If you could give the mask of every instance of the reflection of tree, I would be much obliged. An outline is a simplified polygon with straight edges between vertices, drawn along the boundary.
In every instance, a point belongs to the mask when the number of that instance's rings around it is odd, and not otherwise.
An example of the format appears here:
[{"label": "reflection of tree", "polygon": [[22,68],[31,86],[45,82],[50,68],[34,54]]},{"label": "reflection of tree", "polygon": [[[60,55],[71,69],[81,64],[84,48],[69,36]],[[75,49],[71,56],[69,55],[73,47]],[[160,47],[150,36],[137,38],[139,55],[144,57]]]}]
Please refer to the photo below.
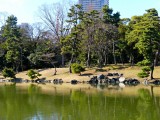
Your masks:
[{"label": "reflection of tree", "polygon": [[[160,108],[159,108],[159,97],[155,97],[153,99],[148,89],[143,89],[139,90],[139,97],[131,96],[126,96],[122,94],[120,95],[114,94],[106,95],[102,92],[90,93],[85,93],[88,91],[80,90],[74,91],[73,89],[70,94],[61,94],[63,93],[50,94],[42,93],[41,89],[36,85],[31,85],[25,90],[20,89],[14,85],[7,85],[5,86],[0,86],[0,108],[4,108],[0,110],[0,119],[18,120],[21,119],[37,119],[54,120],[52,119],[73,120],[118,120],[116,119],[123,120],[158,120]],[[134,107],[137,106],[137,109]]]},{"label": "reflection of tree", "polygon": [[6,98],[4,99],[0,99],[0,103],[1,103],[2,103],[3,103],[3,107],[2,105],[1,107],[2,104],[1,104],[0,105],[1,110],[0,114],[1,118],[3,118],[9,120],[19,120],[26,117],[26,113],[29,113],[31,115],[33,114],[30,112],[31,108],[32,107],[28,104],[27,99],[27,98],[26,94],[22,95],[24,96],[20,95],[21,90],[17,89],[15,84],[11,84],[13,85],[6,85],[2,87],[1,85],[0,89],[1,87],[0,92],[1,93],[3,93],[3,98]]},{"label": "reflection of tree", "polygon": [[139,97],[138,101],[137,108],[139,112],[139,117],[138,115],[137,120],[158,120],[159,116],[159,113],[157,113],[157,110],[159,111],[160,110],[159,108],[157,109],[157,106],[154,100],[155,99],[153,93],[153,88],[151,89],[152,91],[150,95],[150,91],[147,89],[139,89],[138,94],[139,92]]},{"label": "reflection of tree", "polygon": [[29,98],[29,103],[33,105],[35,105],[35,104],[37,101],[37,97],[40,92],[40,87],[36,86],[38,85],[30,84],[32,85],[29,85],[28,89],[28,93],[30,97]]}]

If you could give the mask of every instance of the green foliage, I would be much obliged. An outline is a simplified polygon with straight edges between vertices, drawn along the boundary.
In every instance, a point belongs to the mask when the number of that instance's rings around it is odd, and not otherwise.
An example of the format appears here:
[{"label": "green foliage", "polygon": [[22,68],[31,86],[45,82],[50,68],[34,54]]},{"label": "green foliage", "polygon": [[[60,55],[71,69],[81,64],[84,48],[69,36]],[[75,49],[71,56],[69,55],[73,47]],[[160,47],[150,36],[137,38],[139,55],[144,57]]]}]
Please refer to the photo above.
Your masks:
[{"label": "green foliage", "polygon": [[71,69],[73,73],[79,73],[84,71],[86,69],[84,68],[79,64],[78,63],[74,63],[71,65]]},{"label": "green foliage", "polygon": [[118,26],[118,22],[120,21],[120,13],[119,12],[115,13],[113,13],[113,9],[109,8],[109,6],[105,5],[102,9],[103,15],[104,13],[103,18],[105,23],[110,23],[116,26]]},{"label": "green foliage", "polygon": [[141,69],[143,70],[139,73],[138,74],[137,76],[141,78],[149,77],[149,75],[151,70],[149,66],[145,66]]},{"label": "green foliage", "polygon": [[146,66],[142,68],[142,71],[145,72],[149,72],[151,70],[149,66]]},{"label": "green foliage", "polygon": [[139,62],[136,64],[139,66],[146,66],[151,64],[152,63],[148,60],[144,60]]},{"label": "green foliage", "polygon": [[12,64],[13,68],[18,69],[18,68],[20,65],[21,57],[20,59],[21,55],[20,57],[20,50],[22,53],[22,49],[21,42],[22,44],[20,29],[17,25],[17,18],[15,16],[11,15],[11,17],[10,15],[6,21],[6,23],[2,30],[2,37],[6,38],[5,39],[4,46],[5,52],[6,50],[5,58],[8,63]]},{"label": "green foliage", "polygon": [[15,78],[15,73],[12,68],[5,68],[2,70],[2,74],[6,79],[6,77]]},{"label": "green foliage", "polygon": [[[64,29],[61,25],[60,18],[58,22],[62,28],[55,29],[58,30],[53,42],[53,33],[49,30],[44,30],[40,23],[32,26],[27,25],[17,26],[17,18],[14,16],[9,16],[1,30],[0,41],[0,67],[11,66],[15,70],[22,70],[30,69],[30,67],[34,67],[38,68],[43,67],[54,65],[54,58],[57,62],[55,66],[60,68],[60,64],[64,64],[69,63],[69,64],[78,62],[86,65],[87,67],[96,66],[98,65],[100,69],[104,65],[116,63],[126,63],[130,62],[132,65],[135,63],[140,66],[147,66],[152,65],[155,58],[157,58],[157,64],[158,62],[158,57],[155,57],[156,53],[159,49],[160,39],[160,21],[158,16],[158,12],[154,9],[149,9],[142,15],[138,16],[134,16],[130,19],[126,18],[120,20],[120,15],[118,12],[116,13],[110,8],[108,6],[104,6],[103,11],[103,17],[98,11],[94,10],[86,13],[82,11],[82,5],[74,5],[69,9],[68,14],[68,19],[64,25]],[[55,56],[50,56],[51,52],[55,54]],[[118,68],[112,67],[111,69],[120,69]],[[144,61],[138,62],[143,59]],[[63,55],[63,57],[59,56]]]},{"label": "green foliage", "polygon": [[[134,44],[134,48],[138,49],[140,54],[142,54],[144,58],[145,59],[149,59],[147,60],[153,61],[155,52],[157,49],[159,45],[157,43],[159,42],[160,35],[159,32],[159,17],[157,11],[154,9],[148,9],[150,10],[145,10],[148,12],[140,16],[136,16],[132,17],[130,24],[129,22],[130,29],[127,34],[128,43],[130,44]],[[154,44],[155,42],[156,44]]]},{"label": "green foliage", "polygon": [[27,74],[30,78],[32,80],[36,78],[40,79],[37,77],[42,75],[32,69],[31,69],[29,70],[28,70]]},{"label": "green foliage", "polygon": [[40,59],[41,59],[42,53],[41,52],[37,52],[35,53],[31,53],[28,57],[28,58],[33,64],[37,65]]},{"label": "green foliage", "polygon": [[138,74],[137,76],[141,78],[144,78],[149,76],[149,74],[143,71],[139,73]]}]

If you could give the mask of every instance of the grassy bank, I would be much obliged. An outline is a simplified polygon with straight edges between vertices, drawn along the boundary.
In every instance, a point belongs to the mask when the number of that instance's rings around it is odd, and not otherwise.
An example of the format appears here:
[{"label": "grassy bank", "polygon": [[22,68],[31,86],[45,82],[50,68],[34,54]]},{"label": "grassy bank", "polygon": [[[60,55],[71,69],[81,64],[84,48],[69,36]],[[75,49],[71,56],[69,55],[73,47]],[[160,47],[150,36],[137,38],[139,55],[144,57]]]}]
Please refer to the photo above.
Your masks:
[{"label": "grassy bank", "polygon": [[[134,67],[118,65],[116,66],[113,65],[111,66],[112,65],[105,67],[101,69],[96,68],[92,68],[86,69],[84,72],[83,71],[81,76],[78,74],[73,74],[69,73],[69,69],[67,68],[57,68],[57,75],[53,75],[54,73],[54,68],[43,69],[39,69],[38,72],[43,75],[39,78],[45,78],[47,80],[60,79],[61,79],[66,82],[70,82],[68,81],[75,79],[81,81],[85,81],[89,80],[92,76],[97,76],[95,75],[103,74],[105,75],[110,72],[110,73],[114,73],[116,72],[121,73],[123,74],[125,78],[136,78],[140,80],[144,80],[142,79],[137,77],[137,74],[141,71],[141,67],[134,66]],[[17,78],[28,79],[30,78],[26,75],[27,73],[27,71],[23,71],[25,72],[21,72],[16,75]],[[160,67],[155,67],[154,74],[154,78],[160,79],[160,75],[159,73],[160,71]]]}]

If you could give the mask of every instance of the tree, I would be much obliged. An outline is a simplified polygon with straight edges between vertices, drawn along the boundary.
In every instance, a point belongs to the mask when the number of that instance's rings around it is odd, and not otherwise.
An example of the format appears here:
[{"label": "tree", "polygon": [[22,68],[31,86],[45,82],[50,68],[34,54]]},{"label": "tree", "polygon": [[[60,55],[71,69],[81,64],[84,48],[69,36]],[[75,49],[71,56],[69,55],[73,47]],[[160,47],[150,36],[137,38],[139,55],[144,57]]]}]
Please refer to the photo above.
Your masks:
[{"label": "tree", "polygon": [[[34,41],[34,48],[30,55],[29,54],[28,58],[33,65],[35,66],[39,66],[43,67],[46,61],[47,56],[43,57],[45,56],[43,55],[49,55],[49,54],[51,55],[51,53],[56,54],[55,52],[56,50],[54,42],[53,44],[52,42],[49,37],[48,39],[47,36],[39,36],[39,40]],[[53,58],[51,57],[53,56],[48,56],[48,59],[52,60],[49,58]],[[49,62],[52,63],[52,61]]]},{"label": "tree", "polygon": [[16,78],[15,75],[15,73],[12,68],[5,68],[2,70],[2,74],[6,79],[6,77],[15,78]]},{"label": "tree", "polygon": [[[111,24],[113,26],[113,30],[115,27],[114,26],[118,27],[119,26],[120,18],[120,13],[119,12],[113,13],[113,11],[110,7],[109,9],[109,6],[105,5],[102,9],[104,16],[103,14],[103,19],[104,23],[109,24],[107,25]],[[111,37],[113,38],[113,37],[116,39],[112,39],[112,47],[114,62],[114,64],[117,64],[115,52],[115,48],[117,40],[116,42],[115,40],[117,39],[117,35],[116,37],[117,34],[113,34],[115,35]]]},{"label": "tree", "polygon": [[128,28],[128,24],[130,21],[130,19],[128,18],[124,18],[120,20],[118,30],[119,36],[119,40],[117,45],[119,54],[120,54],[120,59],[122,64],[124,64],[125,60],[126,57],[124,56],[128,56],[128,53],[127,55],[129,47],[127,43],[126,36],[126,35]]},{"label": "tree", "polygon": [[28,70],[27,74],[30,78],[32,80],[36,78],[39,79],[38,77],[42,75],[32,69],[31,69],[29,70]]},{"label": "tree", "polygon": [[5,47],[6,53],[5,57],[7,62],[11,64],[12,64],[12,65],[14,69],[14,70],[18,71],[20,66],[21,56],[21,42],[22,44],[21,37],[20,29],[17,25],[17,18],[15,16],[11,15],[12,16],[9,16],[4,27],[3,26],[2,35],[6,40],[5,41]]},{"label": "tree", "polygon": [[81,21],[80,25],[82,29],[81,34],[81,40],[83,40],[82,43],[82,47],[83,45],[81,52],[82,53],[87,54],[87,57],[83,59],[87,60],[84,62],[86,62],[86,66],[89,67],[90,67],[91,63],[91,57],[93,49],[93,45],[95,32],[96,31],[95,27],[97,22],[98,22],[99,18],[99,12],[95,10],[92,11],[88,12],[90,13],[84,13],[83,17]]},{"label": "tree", "polygon": [[[42,5],[39,9],[40,13],[39,17],[40,17],[47,27],[51,32],[53,37],[53,41],[56,45],[57,43],[57,49],[60,50],[62,46],[61,47],[60,41],[62,37],[64,37],[69,34],[69,31],[71,27],[71,25],[66,23],[68,9],[68,5],[65,1],[65,3],[57,3],[49,5]],[[62,66],[64,66],[64,56],[63,52],[61,57],[62,61]]]},{"label": "tree", "polygon": [[103,15],[104,13],[103,17],[103,21],[108,24],[109,23],[115,26],[119,26],[119,24],[118,24],[120,20],[120,13],[119,12],[113,13],[113,9],[112,8],[108,8],[110,7],[106,5],[102,8]]},{"label": "tree", "polygon": [[47,54],[48,53],[44,54],[41,56],[41,61],[43,61],[49,63],[55,68],[53,76],[54,74],[55,76],[57,72],[55,63],[57,63],[57,61],[53,60],[55,56],[55,54],[53,53],[49,53]]},{"label": "tree", "polygon": [[151,74],[151,79],[153,79],[154,62],[155,56],[156,51],[158,51],[160,43],[160,37],[159,30],[160,26],[159,23],[160,23],[157,10],[153,9],[149,9],[145,11],[148,12],[143,15],[144,16],[134,17],[136,18],[136,22],[135,20],[133,21],[134,20],[130,21],[133,22],[132,26],[133,26],[131,31],[128,34],[128,39],[130,39],[130,43],[134,43],[136,48],[140,51],[138,52],[143,55],[144,59],[150,61],[151,65],[150,64]]},{"label": "tree", "polygon": [[69,65],[69,69],[70,73],[72,72],[71,69],[71,63],[75,62],[77,58],[79,51],[80,39],[78,39],[78,34],[79,30],[81,30],[81,28],[79,28],[78,24],[79,20],[81,20],[83,16],[82,7],[81,5],[76,5],[72,6],[68,14],[69,20],[66,21],[71,24],[73,27],[71,31],[70,35],[69,35],[66,37],[61,39],[61,44],[63,45],[62,48],[62,54],[66,52],[67,51],[69,51],[71,53],[71,57]]}]

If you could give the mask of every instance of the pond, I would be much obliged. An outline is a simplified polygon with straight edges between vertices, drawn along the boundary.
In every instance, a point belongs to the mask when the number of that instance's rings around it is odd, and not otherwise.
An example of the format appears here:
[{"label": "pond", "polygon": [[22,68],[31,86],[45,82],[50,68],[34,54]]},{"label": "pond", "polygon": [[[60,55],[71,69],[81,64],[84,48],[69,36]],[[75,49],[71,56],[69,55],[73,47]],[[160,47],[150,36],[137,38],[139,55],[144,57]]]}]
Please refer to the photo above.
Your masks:
[{"label": "pond", "polygon": [[49,85],[29,84],[25,85],[21,84],[0,84],[0,120],[159,120],[160,116],[160,88],[157,86],[130,86],[122,87],[109,85],[107,86],[101,86],[79,85],[71,85],[69,86],[64,84],[62,85]]}]

